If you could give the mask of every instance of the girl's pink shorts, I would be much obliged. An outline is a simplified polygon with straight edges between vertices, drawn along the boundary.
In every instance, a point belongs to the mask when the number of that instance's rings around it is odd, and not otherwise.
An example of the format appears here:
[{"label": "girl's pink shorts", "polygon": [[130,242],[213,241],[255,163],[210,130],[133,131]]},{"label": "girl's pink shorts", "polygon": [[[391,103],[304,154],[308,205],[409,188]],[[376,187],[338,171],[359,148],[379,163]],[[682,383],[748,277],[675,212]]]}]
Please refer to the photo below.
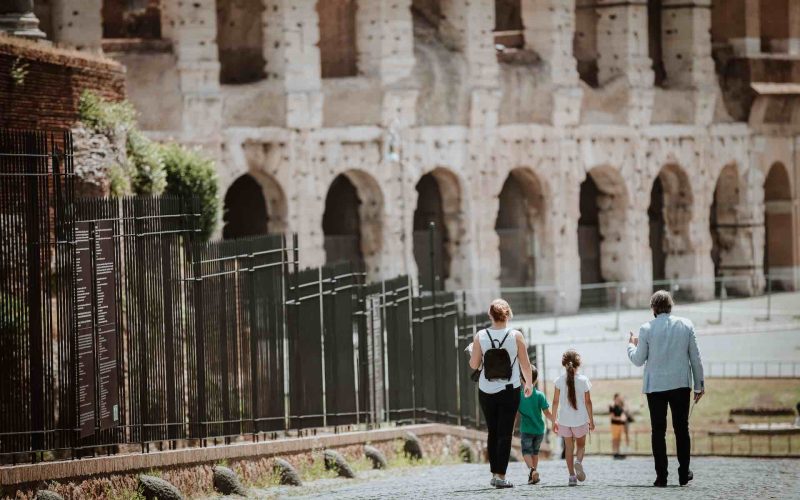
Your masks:
[{"label": "girl's pink shorts", "polygon": [[569,437],[580,438],[584,436],[588,433],[589,429],[589,424],[587,423],[577,427],[571,427],[563,425],[558,425],[558,435],[565,438]]}]

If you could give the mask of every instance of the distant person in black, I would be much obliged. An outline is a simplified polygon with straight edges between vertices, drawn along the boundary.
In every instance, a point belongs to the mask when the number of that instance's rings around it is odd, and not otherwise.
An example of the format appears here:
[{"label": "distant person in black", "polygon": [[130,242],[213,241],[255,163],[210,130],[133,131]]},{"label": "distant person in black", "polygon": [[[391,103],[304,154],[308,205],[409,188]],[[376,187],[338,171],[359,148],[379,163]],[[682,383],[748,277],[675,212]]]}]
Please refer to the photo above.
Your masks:
[{"label": "distant person in black", "polygon": [[627,417],[623,400],[619,393],[615,393],[613,399],[612,404],[609,405],[609,410],[611,425],[611,431],[613,455],[615,459],[621,459],[625,457],[620,452],[621,439],[627,422]]}]

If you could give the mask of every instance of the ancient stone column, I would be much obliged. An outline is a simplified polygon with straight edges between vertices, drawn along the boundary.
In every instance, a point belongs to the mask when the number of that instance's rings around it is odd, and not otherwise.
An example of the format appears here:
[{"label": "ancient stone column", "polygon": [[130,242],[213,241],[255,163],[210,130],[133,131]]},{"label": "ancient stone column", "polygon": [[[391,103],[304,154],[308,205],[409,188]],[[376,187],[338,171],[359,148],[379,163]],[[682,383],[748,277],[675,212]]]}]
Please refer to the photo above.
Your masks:
[{"label": "ancient stone column", "polygon": [[359,74],[379,80],[384,90],[383,98],[382,125],[386,126],[405,127],[413,125],[416,121],[415,112],[418,90],[402,85],[401,81],[410,75],[415,64],[412,16],[410,8],[411,0],[359,0],[357,11],[356,28]]},{"label": "ancient stone column", "polygon": [[628,90],[627,101],[625,110],[626,120],[629,125],[645,125],[650,123],[654,94],[652,89],[654,78],[651,59],[648,54],[648,22],[647,3],[638,1],[622,2],[615,0],[598,0],[596,7],[598,16],[597,29],[598,75],[599,86],[604,86],[617,79],[622,78]]},{"label": "ancient stone column", "polygon": [[33,0],[5,0],[0,6],[0,33],[4,33],[15,36],[34,39],[45,39],[45,33],[39,29],[39,19],[34,15],[33,8]]},{"label": "ancient stone column", "polygon": [[319,23],[315,0],[265,0],[263,30],[265,67],[267,78],[280,80],[286,96],[286,127],[304,129],[317,128],[322,125],[322,115],[323,99],[321,91],[321,73],[319,44]]},{"label": "ancient stone column", "polygon": [[686,89],[691,91],[690,97],[693,102],[694,124],[707,125],[712,122],[718,91],[718,87],[712,55],[710,30],[711,26],[711,0],[662,0],[662,52],[668,88],[673,89]]},{"label": "ancient stone column", "polygon": [[439,27],[439,32],[444,43],[454,49],[462,52],[466,60],[468,69],[468,80],[472,86],[470,110],[470,125],[477,127],[493,127],[497,124],[500,96],[498,85],[499,70],[495,48],[493,31],[495,22],[494,2],[477,2],[469,0],[441,0],[442,17]]},{"label": "ancient stone column", "polygon": [[546,62],[547,73],[553,87],[552,124],[556,126],[574,125],[579,123],[582,94],[576,62],[573,56],[573,39],[575,31],[575,0],[521,0],[525,45],[526,49],[534,51]]},{"label": "ancient stone column", "polygon": [[162,12],[162,30],[164,38],[172,39],[173,51],[176,57],[182,101],[182,123],[183,139],[189,142],[202,143],[212,147],[219,143],[221,123],[221,102],[219,90],[219,72],[220,68],[216,40],[216,10],[214,0],[195,0],[191,2],[164,2]]}]

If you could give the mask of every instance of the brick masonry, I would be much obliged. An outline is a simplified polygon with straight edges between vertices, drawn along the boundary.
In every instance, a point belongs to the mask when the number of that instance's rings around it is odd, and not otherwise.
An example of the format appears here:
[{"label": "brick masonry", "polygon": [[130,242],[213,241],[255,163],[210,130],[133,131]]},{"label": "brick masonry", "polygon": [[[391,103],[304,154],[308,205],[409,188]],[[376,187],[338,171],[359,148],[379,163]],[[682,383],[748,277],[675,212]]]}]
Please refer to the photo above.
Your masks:
[{"label": "brick masonry", "polygon": [[60,49],[44,44],[36,44],[0,36],[0,126],[16,128],[69,128],[78,120],[78,100],[84,90],[90,90],[110,100],[119,100],[125,98],[125,71],[123,66],[111,59]]}]

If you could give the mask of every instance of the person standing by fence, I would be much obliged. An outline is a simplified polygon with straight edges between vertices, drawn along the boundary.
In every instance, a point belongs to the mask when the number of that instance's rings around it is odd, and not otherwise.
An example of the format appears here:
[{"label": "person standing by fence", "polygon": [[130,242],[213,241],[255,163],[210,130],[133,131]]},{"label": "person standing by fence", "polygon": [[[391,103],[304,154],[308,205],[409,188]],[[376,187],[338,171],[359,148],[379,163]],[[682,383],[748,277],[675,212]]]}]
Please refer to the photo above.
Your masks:
[{"label": "person standing by fence", "polygon": [[481,369],[479,381],[479,400],[488,428],[487,445],[491,471],[493,476],[489,484],[498,488],[510,488],[514,485],[505,477],[509,460],[514,424],[520,401],[520,369],[525,379],[523,392],[526,397],[531,396],[533,389],[533,376],[526,343],[521,332],[510,328],[508,323],[512,316],[511,308],[505,300],[496,299],[490,304],[489,315],[492,323],[490,327],[475,333],[469,363],[470,367],[475,370]]},{"label": "person standing by fence", "polygon": [[655,319],[641,326],[638,338],[631,331],[627,348],[629,358],[635,366],[645,365],[644,371],[643,390],[647,397],[652,427],[651,438],[656,474],[655,487],[667,486],[668,464],[665,436],[667,424],[667,406],[671,409],[679,466],[679,484],[683,486],[693,479],[690,463],[691,444],[688,421],[690,410],[691,387],[694,386],[694,399],[695,405],[704,394],[704,377],[701,359],[692,322],[687,319],[671,315],[673,300],[669,292],[660,289],[651,296],[650,305]]}]

